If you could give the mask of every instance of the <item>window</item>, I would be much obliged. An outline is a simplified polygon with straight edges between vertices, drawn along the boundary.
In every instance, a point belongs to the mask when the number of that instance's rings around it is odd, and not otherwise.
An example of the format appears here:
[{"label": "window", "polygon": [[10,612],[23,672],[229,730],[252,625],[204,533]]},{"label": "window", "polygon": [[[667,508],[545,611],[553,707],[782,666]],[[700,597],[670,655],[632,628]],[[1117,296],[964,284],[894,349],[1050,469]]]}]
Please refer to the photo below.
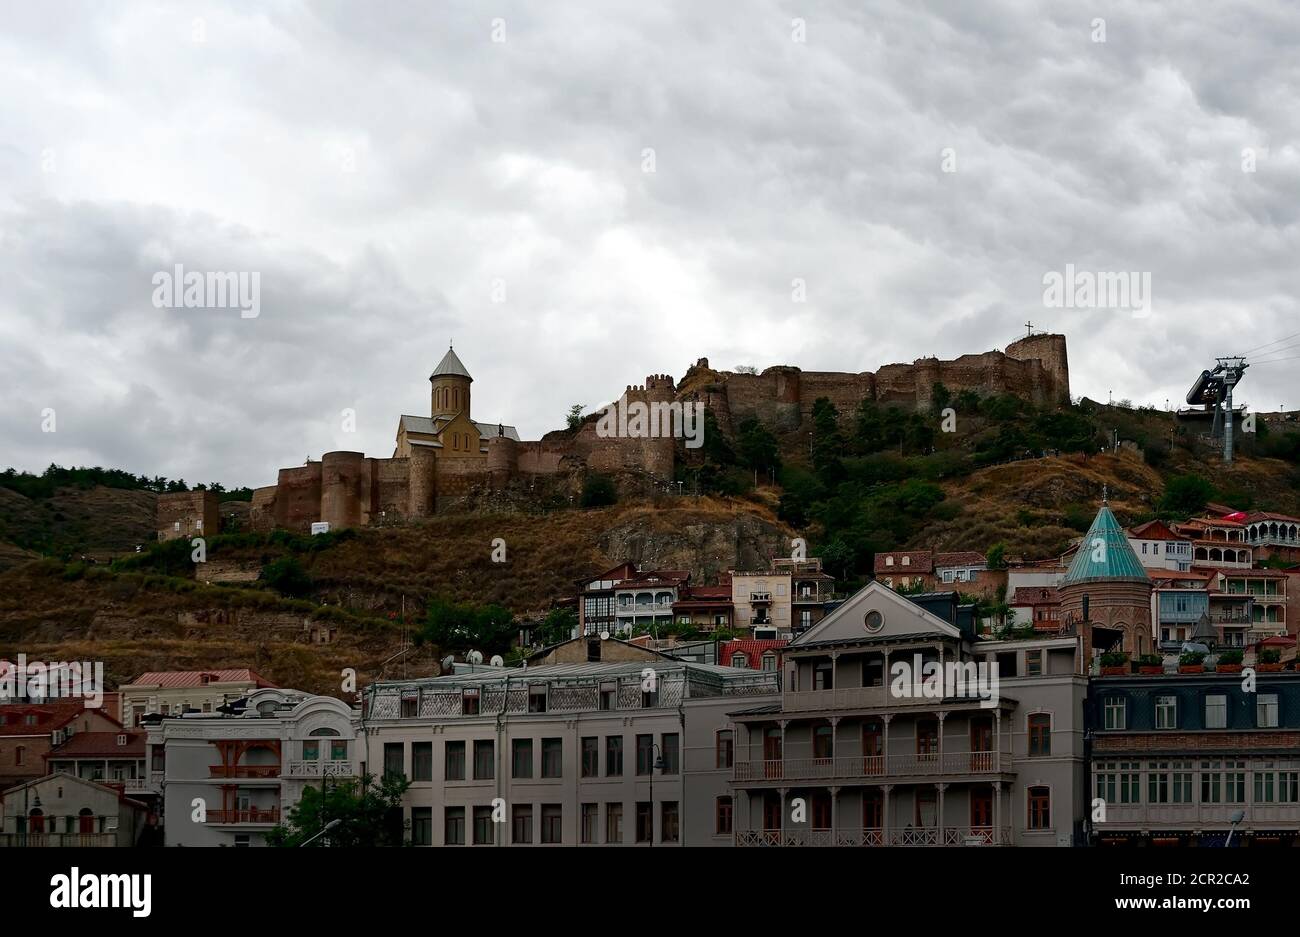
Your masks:
[{"label": "window", "polygon": [[599,805],[595,803],[583,803],[581,807],[581,819],[580,842],[586,844],[596,843],[599,811]]},{"label": "window", "polygon": [[720,769],[728,769],[733,766],[734,756],[734,734],[732,730],[719,730],[716,734],[715,750],[716,754],[716,767]]},{"label": "window", "polygon": [[445,807],[444,845],[465,845],[465,840],[465,807]]},{"label": "window", "polygon": [[636,735],[636,774],[640,776],[652,774],[653,766],[653,735]]},{"label": "window", "polygon": [[1032,830],[1045,830],[1051,828],[1050,804],[1050,790],[1046,787],[1039,786],[1028,788],[1028,828]]},{"label": "window", "polygon": [[1028,755],[1033,756],[1051,755],[1051,714],[1038,713],[1028,716]]},{"label": "window", "polygon": [[608,736],[605,741],[606,763],[606,777],[621,777],[623,773],[623,736]]},{"label": "window", "polygon": [[1121,697],[1105,697],[1104,708],[1104,728],[1108,730],[1122,730],[1126,728],[1126,700]]},{"label": "window", "polygon": [[473,811],[473,844],[478,845],[491,845],[494,841],[494,835],[491,806],[474,806]]},{"label": "window", "polygon": [[606,804],[606,819],[605,842],[611,844],[618,844],[623,842],[622,823],[622,803],[613,802]]},{"label": "window", "polygon": [[662,766],[661,773],[665,775],[678,775],[680,762],[679,747],[679,735],[675,733],[667,733],[662,736]]},{"label": "window", "polygon": [[748,669],[748,658],[746,654],[738,651],[732,654],[730,662],[730,666],[737,669]]},{"label": "window", "polygon": [[653,804],[648,802],[637,802],[636,807],[636,829],[635,834],[637,843],[647,843],[652,841],[653,835]]},{"label": "window", "polygon": [[529,779],[533,777],[533,743],[531,739],[515,739],[512,743],[512,777],[516,779]]},{"label": "window", "polygon": [[1148,763],[1148,804],[1186,803],[1192,803],[1192,762],[1167,762],[1163,761]]},{"label": "window", "polygon": [[512,843],[517,844],[531,844],[533,840],[533,812],[531,804],[514,805],[512,812]]},{"label": "window", "polygon": [[1155,699],[1155,728],[1160,729],[1173,729],[1177,727],[1177,698],[1171,695],[1158,695]]},{"label": "window", "polygon": [[813,731],[813,758],[818,759],[830,759],[834,757],[833,727],[829,725],[817,725]]},{"label": "window", "polygon": [[556,804],[543,804],[541,812],[542,828],[541,833],[541,843],[546,844],[562,844],[562,805]]},{"label": "window", "polygon": [[330,742],[330,761],[344,761],[348,759],[347,750],[347,742],[344,740],[335,740]]},{"label": "window", "polygon": [[412,781],[432,781],[432,742],[414,742],[412,748]]},{"label": "window", "polygon": [[562,778],[562,739],[558,738],[542,739],[542,766],[541,777],[546,778]]},{"label": "window", "polygon": [[[777,664],[776,655],[772,652],[766,652],[762,658],[762,670],[765,672],[775,672],[777,669]],[[811,623],[810,621],[805,623],[805,627],[809,626]]]},{"label": "window", "polygon": [[384,776],[404,777],[404,743],[384,743]]},{"label": "window", "polygon": [[653,708],[658,707],[659,695],[656,682],[651,690],[643,690],[641,695],[642,701],[642,708]]},{"label": "window", "polygon": [[[314,740],[302,742],[302,756],[304,761],[317,761],[319,758],[319,742]],[[120,741],[119,744],[125,744]]]},{"label": "window", "polygon": [[716,798],[715,815],[715,835],[730,835],[733,830],[733,802],[731,796],[720,796]]},{"label": "window", "polygon": [[609,711],[615,709],[616,695],[616,691],[612,688],[601,687],[599,701],[599,709],[602,711]]},{"label": "window", "polygon": [[446,741],[445,746],[445,769],[444,776],[445,780],[465,780],[465,741],[461,741]]},{"label": "window", "polygon": [[494,740],[474,740],[474,776],[476,780],[490,780],[494,778]]},{"label": "window", "polygon": [[582,737],[581,742],[581,778],[599,777],[599,739],[595,737]]},{"label": "window", "polygon": [[1025,653],[1026,669],[1026,676],[1041,676],[1043,672],[1042,659],[1042,650],[1032,650]]},{"label": "window", "polygon": [[679,817],[678,802],[666,801],[661,803],[661,842],[670,843],[677,843],[679,839]]},{"label": "window", "polygon": [[1274,728],[1279,726],[1278,694],[1259,694],[1257,698],[1256,715],[1257,727],[1264,728]]},{"label": "window", "polygon": [[1135,804],[1140,802],[1140,764],[1136,762],[1099,762],[1096,774],[1096,797],[1108,804]]},{"label": "window", "polygon": [[531,713],[543,713],[547,711],[547,697],[546,688],[544,685],[539,687],[529,687],[528,710]]},{"label": "window", "polygon": [[814,664],[813,671],[813,690],[830,690],[834,688],[833,669],[833,663],[830,661],[820,661]]},{"label": "window", "polygon": [[1205,728],[1210,729],[1216,729],[1226,728],[1227,718],[1227,696],[1222,694],[1208,694],[1205,699]]},{"label": "window", "polygon": [[462,715],[476,715],[480,714],[480,697],[478,689],[465,689],[463,692],[461,705]]}]

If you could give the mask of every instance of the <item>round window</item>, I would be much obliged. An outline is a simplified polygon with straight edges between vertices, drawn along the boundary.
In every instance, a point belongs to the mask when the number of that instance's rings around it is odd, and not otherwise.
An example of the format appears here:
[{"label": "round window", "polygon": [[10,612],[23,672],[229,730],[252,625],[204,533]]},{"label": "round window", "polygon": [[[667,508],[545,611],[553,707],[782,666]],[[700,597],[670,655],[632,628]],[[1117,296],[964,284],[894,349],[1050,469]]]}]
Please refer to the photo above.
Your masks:
[{"label": "round window", "polygon": [[879,611],[873,610],[866,613],[864,617],[864,624],[867,632],[873,634],[879,632],[883,627],[884,622],[882,614]]}]

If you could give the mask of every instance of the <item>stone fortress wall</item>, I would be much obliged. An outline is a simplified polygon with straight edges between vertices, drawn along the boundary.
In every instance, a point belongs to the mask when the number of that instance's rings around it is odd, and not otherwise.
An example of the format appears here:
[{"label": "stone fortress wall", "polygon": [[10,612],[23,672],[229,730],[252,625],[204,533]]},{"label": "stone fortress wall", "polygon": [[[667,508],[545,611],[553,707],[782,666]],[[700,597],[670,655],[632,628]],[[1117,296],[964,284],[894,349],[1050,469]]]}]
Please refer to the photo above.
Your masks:
[{"label": "stone fortress wall", "polygon": [[[672,438],[601,438],[594,413],[575,431],[555,431],[536,441],[518,441],[507,436],[484,436],[486,453],[449,455],[430,447],[413,447],[409,457],[378,458],[347,451],[326,453],[319,462],[279,470],[276,485],[255,489],[247,522],[253,530],[286,529],[306,533],[313,522],[326,521],[331,529],[415,521],[451,509],[477,494],[504,490],[538,478],[579,479],[587,473],[634,474],[663,482],[673,478],[678,443]],[[817,372],[790,366],[771,366],[758,375],[711,371],[705,358],[688,370],[680,388],[669,374],[649,375],[643,385],[629,385],[623,394],[628,403],[703,402],[722,432],[731,436],[741,422],[752,416],[776,432],[791,432],[809,424],[814,401],[826,396],[846,418],[866,399],[924,409],[929,407],[934,384],[941,383],[951,392],[1011,393],[1043,406],[1070,401],[1066,336],[1046,334],[1025,337],[998,351],[962,356],[950,361],[924,357],[910,364],[888,364],[873,372]],[[159,496],[159,540],[194,529],[216,532],[214,505],[190,492]]]}]

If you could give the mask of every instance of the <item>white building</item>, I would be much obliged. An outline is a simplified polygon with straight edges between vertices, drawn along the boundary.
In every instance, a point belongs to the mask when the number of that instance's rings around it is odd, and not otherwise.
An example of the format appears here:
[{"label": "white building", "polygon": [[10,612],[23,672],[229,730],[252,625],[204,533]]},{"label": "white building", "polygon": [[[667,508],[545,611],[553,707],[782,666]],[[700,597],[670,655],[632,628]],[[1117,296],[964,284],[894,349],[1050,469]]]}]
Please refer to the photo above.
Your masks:
[{"label": "white building", "polygon": [[348,704],[333,697],[317,696],[294,690],[265,688],[252,693],[239,714],[199,713],[164,719],[149,727],[150,746],[163,751],[163,771],[154,773],[163,793],[165,845],[204,846],[263,846],[266,832],[282,822],[301,796],[304,787],[320,785],[325,778],[358,778],[361,752],[354,725],[354,712]]}]

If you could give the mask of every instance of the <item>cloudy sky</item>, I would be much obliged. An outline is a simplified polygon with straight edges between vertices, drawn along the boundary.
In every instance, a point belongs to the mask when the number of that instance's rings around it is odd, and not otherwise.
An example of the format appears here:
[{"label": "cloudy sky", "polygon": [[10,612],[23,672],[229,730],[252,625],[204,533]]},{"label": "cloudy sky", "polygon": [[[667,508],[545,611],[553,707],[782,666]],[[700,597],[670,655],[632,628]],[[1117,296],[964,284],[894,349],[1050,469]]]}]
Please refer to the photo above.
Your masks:
[{"label": "cloudy sky", "polygon": [[[701,355],[717,367],[782,364],[861,372],[891,362],[1001,348],[1033,324],[1068,334],[1073,393],[1159,404],[1179,398],[1215,353],[1241,352],[1300,331],[1300,13],[1294,2],[942,2],[748,3],[276,2],[255,4],[1,2],[0,17],[0,465],[95,464],[233,486],[273,484],[277,468],[341,447],[389,456],[399,413],[428,412],[428,374],[451,340],[474,377],[476,419],[516,423],[525,439],[559,427],[570,403],[596,407],[651,372],[680,375]],[[245,319],[236,308],[155,308],[153,275],[179,264],[190,270],[258,273],[261,314]],[[1045,307],[1043,275],[1070,265],[1081,271],[1150,273],[1151,310]],[[1300,406],[1294,360],[1251,369],[1239,395],[1258,409]],[[343,409],[356,410],[356,433],[342,431]],[[55,433],[41,432],[45,409],[56,411]]]}]

